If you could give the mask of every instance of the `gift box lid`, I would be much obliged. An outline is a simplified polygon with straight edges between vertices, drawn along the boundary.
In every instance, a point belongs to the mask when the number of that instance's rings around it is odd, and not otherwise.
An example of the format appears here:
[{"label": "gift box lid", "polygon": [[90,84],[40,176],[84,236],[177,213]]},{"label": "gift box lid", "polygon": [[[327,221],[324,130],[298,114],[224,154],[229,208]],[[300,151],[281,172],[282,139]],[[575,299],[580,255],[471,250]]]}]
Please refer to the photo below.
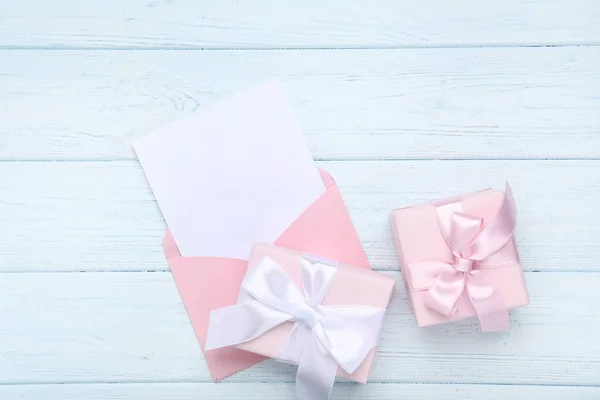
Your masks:
[{"label": "gift box lid", "polygon": [[[395,282],[393,278],[387,275],[362,268],[345,264],[339,264],[333,281],[322,303],[323,306],[347,305],[363,305],[384,308],[388,306]],[[301,268],[300,263],[302,254],[293,250],[266,244],[256,244],[253,249],[249,261],[248,268],[249,272],[266,257],[272,259],[286,272],[299,288],[301,288]],[[285,322],[270,330],[261,336],[251,341],[236,346],[237,348],[273,358],[277,358],[279,351],[291,332],[293,322]],[[366,383],[374,353],[374,348],[369,355],[357,370],[351,376],[338,367],[338,375],[360,383]]]},{"label": "gift box lid", "polygon": [[[415,290],[411,284],[411,273],[407,265],[431,261],[454,262],[454,257],[440,229],[439,215],[437,208],[454,203],[459,203],[464,214],[482,219],[482,229],[492,223],[504,201],[505,191],[494,189],[485,190],[392,211],[391,216],[392,228],[404,280],[414,313],[419,326],[428,326],[473,317],[477,314],[464,292],[456,304],[456,312],[449,316],[442,315],[425,306],[424,299],[427,294],[427,290]],[[504,259],[507,253],[512,262],[495,268],[486,268],[481,270],[487,279],[502,296],[507,309],[528,305],[529,300],[514,237],[511,237],[500,251],[487,258],[488,264],[494,264],[501,252]]]}]

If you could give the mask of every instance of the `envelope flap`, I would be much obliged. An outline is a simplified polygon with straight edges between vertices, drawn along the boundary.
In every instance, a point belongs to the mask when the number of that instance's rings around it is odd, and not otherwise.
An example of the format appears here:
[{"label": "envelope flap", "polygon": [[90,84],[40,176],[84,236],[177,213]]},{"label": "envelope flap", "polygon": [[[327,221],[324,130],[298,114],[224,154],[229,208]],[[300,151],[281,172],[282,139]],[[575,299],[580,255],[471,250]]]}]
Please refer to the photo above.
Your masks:
[{"label": "envelope flap", "polygon": [[359,237],[353,224],[338,187],[329,173],[320,169],[319,171],[326,187],[325,193],[303,212],[275,242],[276,246],[286,247],[301,252],[305,252],[364,268],[370,269],[369,262],[365,254]]},{"label": "envelope flap", "polygon": [[331,186],[334,186],[336,183],[332,176],[327,172],[319,168],[319,172],[324,185],[327,188]]},{"label": "envelope flap", "polygon": [[171,233],[170,229],[167,229],[163,241],[163,248],[165,255],[167,259],[178,257],[181,257],[181,255],[174,239]]}]

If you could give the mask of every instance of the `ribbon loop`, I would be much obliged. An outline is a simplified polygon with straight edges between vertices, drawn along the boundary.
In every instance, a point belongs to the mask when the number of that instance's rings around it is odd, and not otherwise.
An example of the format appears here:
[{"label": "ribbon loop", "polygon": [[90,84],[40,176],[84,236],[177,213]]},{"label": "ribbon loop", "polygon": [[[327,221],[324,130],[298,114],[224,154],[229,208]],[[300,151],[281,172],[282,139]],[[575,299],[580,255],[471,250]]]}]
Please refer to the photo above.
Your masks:
[{"label": "ribbon loop", "polygon": [[469,215],[459,212],[454,212],[451,214],[450,227],[450,232],[446,233],[447,237],[446,239],[455,256],[459,258],[469,257],[471,253],[469,246],[480,232],[483,221],[481,218],[469,216]]},{"label": "ribbon loop", "polygon": [[270,329],[286,321],[295,321],[292,330],[279,352],[278,360],[298,365],[296,392],[298,400],[325,400],[329,397],[339,365],[345,372],[352,374],[362,363],[376,343],[385,312],[383,308],[364,306],[325,306],[321,304],[337,271],[336,266],[319,261],[312,262],[305,258],[301,259],[302,292],[276,262],[266,257],[248,274],[242,284],[241,303],[212,311],[205,350],[235,345],[255,339]]},{"label": "ribbon loop", "polygon": [[[508,310],[501,296],[487,280],[481,270],[482,266],[489,267],[489,261],[512,237],[516,223],[516,208],[511,189],[507,183],[502,203],[494,220],[487,222],[485,228],[483,219],[465,214],[460,201],[443,204],[436,206],[440,231],[455,258],[451,264],[441,260],[407,264],[413,290],[428,290],[424,300],[426,307],[443,315],[451,317],[457,310],[456,303],[465,292],[474,308],[483,331],[507,330],[509,325]],[[501,263],[498,267],[513,265],[514,261]]]},{"label": "ribbon loop", "polygon": [[429,289],[424,301],[427,307],[443,315],[448,316],[452,315],[455,311],[455,304],[463,293],[465,286],[465,278],[463,273],[450,268],[440,274],[435,281],[435,282]]}]

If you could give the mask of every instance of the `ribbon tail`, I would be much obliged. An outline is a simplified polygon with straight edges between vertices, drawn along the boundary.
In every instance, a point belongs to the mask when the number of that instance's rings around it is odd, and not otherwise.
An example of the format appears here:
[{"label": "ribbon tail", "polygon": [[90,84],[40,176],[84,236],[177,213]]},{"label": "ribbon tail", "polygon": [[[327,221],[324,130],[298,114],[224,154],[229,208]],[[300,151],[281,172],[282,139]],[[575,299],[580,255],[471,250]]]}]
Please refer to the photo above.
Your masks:
[{"label": "ribbon tail", "polygon": [[344,371],[350,374],[355,372],[375,346],[378,340],[385,313],[384,309],[366,306],[326,306],[318,308],[323,317],[320,325],[315,326],[313,333],[317,336],[321,343]]},{"label": "ribbon tail", "polygon": [[285,363],[299,365],[303,349],[304,343],[307,343],[310,339],[312,332],[307,326],[296,322],[293,326],[292,330],[284,343],[281,347],[277,356],[277,361],[283,362]]},{"label": "ribbon tail", "polygon": [[455,307],[456,303],[464,291],[465,283],[464,273],[451,269],[442,272],[437,278],[433,285],[429,289],[424,299],[424,303],[426,307],[443,315],[448,316],[452,315],[455,311]]},{"label": "ribbon tail", "polygon": [[290,319],[291,315],[268,307],[256,300],[248,300],[247,302],[214,310],[211,312],[207,335],[207,338],[204,350],[208,350],[237,345],[255,339],[274,327]]},{"label": "ribbon tail", "polygon": [[296,379],[296,396],[297,400],[328,400],[330,396],[335,380],[338,367],[337,363],[320,342],[316,335],[311,335],[303,350],[299,361]]},{"label": "ribbon tail", "polygon": [[501,295],[494,288],[479,271],[472,271],[467,278],[467,290],[468,296],[475,310],[481,325],[482,331],[486,332],[501,331],[507,331],[509,328],[509,317],[508,310]]}]

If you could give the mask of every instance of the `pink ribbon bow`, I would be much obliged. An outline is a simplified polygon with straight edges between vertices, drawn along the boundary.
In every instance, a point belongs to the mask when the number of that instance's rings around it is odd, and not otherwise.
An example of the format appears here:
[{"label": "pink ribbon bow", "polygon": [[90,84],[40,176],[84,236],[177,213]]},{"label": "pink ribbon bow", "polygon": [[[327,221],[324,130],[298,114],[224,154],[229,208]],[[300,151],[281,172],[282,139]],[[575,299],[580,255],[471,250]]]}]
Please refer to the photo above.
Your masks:
[{"label": "pink ribbon bow", "polygon": [[485,277],[484,269],[507,267],[518,263],[518,256],[506,244],[512,238],[516,223],[516,207],[510,187],[507,182],[502,204],[493,220],[484,222],[482,218],[471,216],[463,213],[461,202],[453,202],[436,206],[440,230],[455,259],[453,263],[442,261],[431,261],[407,264],[413,290],[428,290],[424,300],[426,307],[443,315],[450,316],[456,312],[456,303],[465,292],[474,308],[483,331],[503,331],[509,328],[508,310],[502,297]]}]

